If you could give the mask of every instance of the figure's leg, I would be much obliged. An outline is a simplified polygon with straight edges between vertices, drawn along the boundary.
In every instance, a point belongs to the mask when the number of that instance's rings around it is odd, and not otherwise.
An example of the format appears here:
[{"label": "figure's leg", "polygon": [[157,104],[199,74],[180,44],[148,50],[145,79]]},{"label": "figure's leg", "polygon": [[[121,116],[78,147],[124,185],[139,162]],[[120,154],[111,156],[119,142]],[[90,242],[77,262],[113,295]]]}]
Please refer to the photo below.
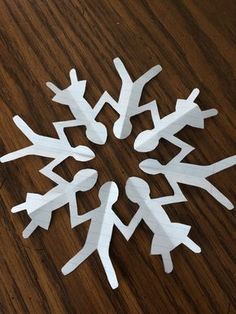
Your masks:
[{"label": "figure's leg", "polygon": [[128,83],[132,82],[131,78],[128,72],[120,58],[115,58],[113,61],[113,62],[118,73],[123,83],[124,82],[130,82]]},{"label": "figure's leg", "polygon": [[105,271],[106,273],[107,278],[113,290],[117,288],[119,284],[118,283],[117,277],[113,266],[111,262],[108,250],[102,250],[104,251],[99,250],[98,253],[100,257],[102,263]]},{"label": "figure's leg", "polygon": [[70,273],[74,270],[89,256],[95,251],[94,247],[85,243],[84,247],[73,257],[63,266],[61,270],[64,275],[66,275]]},{"label": "figure's leg", "polygon": [[17,115],[13,117],[13,120],[16,125],[27,138],[33,143],[38,140],[41,136],[35,133],[28,125],[20,116]]},{"label": "figure's leg", "polygon": [[135,83],[138,82],[143,86],[158,74],[161,72],[162,68],[160,65],[157,65],[153,67],[145,73],[137,80],[136,79]]},{"label": "figure's leg", "polygon": [[209,182],[206,180],[204,180],[202,184],[198,186],[204,189],[210,194],[220,203],[228,209],[230,210],[234,208],[234,206],[228,198],[216,188]]},{"label": "figure's leg", "polygon": [[164,269],[166,273],[168,273],[172,272],[173,268],[173,265],[171,257],[170,252],[166,252],[161,254],[164,266]]},{"label": "figure's leg", "polygon": [[19,150],[18,150],[14,152],[9,153],[1,157],[0,160],[2,163],[14,160],[19,158],[24,157],[28,155],[33,155],[34,151],[33,150],[33,145],[30,146]]},{"label": "figure's leg", "polygon": [[106,91],[105,91],[100,98],[94,107],[93,110],[94,119],[95,119],[102,109],[105,104],[108,103],[117,113],[118,111],[117,103],[110,94]]},{"label": "figure's leg", "polygon": [[23,236],[23,238],[28,238],[35,230],[38,226],[33,220],[32,220],[24,230],[22,234]]},{"label": "figure's leg", "polygon": [[188,237],[186,237],[182,243],[186,246],[191,250],[196,253],[200,253],[201,252],[201,248],[193,241]]},{"label": "figure's leg", "polygon": [[236,165],[236,155],[229,157],[219,161],[211,165],[210,168],[211,170],[209,176],[219,172],[223,170],[231,167],[235,165]]}]

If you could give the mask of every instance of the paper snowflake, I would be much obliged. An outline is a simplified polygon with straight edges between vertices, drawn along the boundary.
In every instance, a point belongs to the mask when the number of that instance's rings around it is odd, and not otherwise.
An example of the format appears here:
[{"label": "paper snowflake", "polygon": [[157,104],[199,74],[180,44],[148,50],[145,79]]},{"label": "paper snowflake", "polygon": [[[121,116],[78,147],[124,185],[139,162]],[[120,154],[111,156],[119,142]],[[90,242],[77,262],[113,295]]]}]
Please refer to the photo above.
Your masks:
[{"label": "paper snowflake", "polygon": [[[84,246],[75,256],[68,261],[62,269],[63,274],[68,274],[76,268],[88,257],[97,250],[112,289],[118,287],[117,277],[109,256],[109,248],[114,225],[115,225],[128,241],[142,219],[154,234],[151,246],[151,255],[160,254],[163,260],[164,268],[167,273],[171,272],[173,268],[170,252],[182,243],[197,254],[201,251],[200,247],[188,237],[190,226],[179,223],[172,223],[163,208],[164,205],[187,201],[180,188],[179,183],[200,187],[205,190],[220,203],[228,209],[232,209],[233,205],[218,189],[207,180],[208,177],[236,164],[236,155],[207,166],[198,165],[182,162],[185,156],[189,154],[194,148],[174,135],[188,125],[197,128],[204,128],[204,120],[217,114],[215,109],[202,111],[195,102],[199,90],[195,88],[187,99],[177,99],[176,110],[167,116],[160,118],[155,100],[146,104],[139,104],[144,86],[162,70],[158,64],[145,73],[135,81],[133,81],[121,60],[116,58],[114,64],[122,82],[120,93],[117,101],[112,98],[107,91],[103,93],[96,105],[92,107],[84,97],[86,81],[78,81],[75,69],[70,70],[70,78],[71,84],[65,89],[61,90],[52,83],[46,84],[55,94],[53,101],[68,106],[75,118],[74,120],[53,123],[59,138],[52,138],[36,134],[19,116],[15,116],[13,120],[17,126],[31,142],[30,146],[3,156],[1,162],[13,160],[28,155],[37,155],[52,158],[51,162],[39,172],[56,182],[56,186],[43,195],[28,192],[25,202],[12,208],[13,213],[25,210],[32,220],[22,233],[24,238],[28,238],[38,226],[48,230],[53,212],[69,202],[71,227],[73,228],[86,221],[91,220],[90,226]],[[138,204],[139,208],[128,225],[124,224],[113,210],[113,206],[118,198],[119,191],[116,182],[107,182],[101,186],[99,192],[100,206],[81,215],[78,214],[76,195],[78,191],[89,191],[96,183],[98,175],[96,169],[85,169],[78,171],[71,182],[67,181],[53,171],[57,165],[70,156],[79,161],[83,162],[94,158],[96,153],[86,146],[71,147],[64,131],[66,127],[85,126],[87,138],[93,143],[105,145],[107,137],[107,127],[95,119],[105,105],[109,105],[118,113],[119,117],[114,124],[113,131],[117,139],[125,139],[132,131],[131,117],[150,111],[154,127],[139,134],[134,143],[134,149],[139,152],[148,152],[154,150],[158,145],[159,140],[163,138],[177,146],[182,150],[168,163],[164,165],[154,159],[147,159],[141,162],[139,166],[145,172],[152,175],[163,173],[174,191],[173,195],[151,199],[148,183],[137,177],[130,177],[126,184],[126,194],[131,201]]]}]

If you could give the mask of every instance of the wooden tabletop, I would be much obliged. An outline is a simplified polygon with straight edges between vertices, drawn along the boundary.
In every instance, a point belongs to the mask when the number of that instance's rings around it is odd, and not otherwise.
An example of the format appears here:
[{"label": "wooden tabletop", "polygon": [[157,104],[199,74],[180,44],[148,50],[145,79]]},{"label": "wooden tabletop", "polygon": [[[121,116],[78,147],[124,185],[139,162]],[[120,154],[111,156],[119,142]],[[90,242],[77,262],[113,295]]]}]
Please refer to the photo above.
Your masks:
[{"label": "wooden tabletop", "polygon": [[[105,90],[118,100],[121,83],[113,63],[115,57],[120,57],[135,80],[155,64],[161,64],[164,70],[145,87],[141,102],[146,103],[156,98],[161,118],[174,111],[177,98],[187,98],[194,88],[200,88],[200,94],[196,101],[202,109],[216,108],[220,112],[217,116],[206,120],[205,129],[186,127],[177,136],[196,148],[185,160],[192,163],[207,165],[235,154],[235,134],[236,26],[236,1],[174,1],[136,0],[130,1],[22,0],[0,0],[0,12],[1,66],[0,70],[1,120],[1,155],[28,146],[29,142],[12,121],[12,117],[17,114],[25,120],[36,133],[57,137],[52,122],[73,119],[69,108],[52,101],[53,94],[44,83],[50,80],[63,89],[69,85],[69,69],[76,68],[80,80],[87,80],[86,98],[93,107]],[[38,156],[29,156],[1,165],[0,186],[1,215],[0,224],[0,313],[231,313],[236,313],[235,210],[228,211],[204,190],[192,186],[180,185],[188,202],[164,206],[172,221],[191,225],[190,237],[202,248],[202,254],[195,254],[182,245],[172,252],[174,271],[170,274],[165,274],[160,256],[150,255],[150,246],[153,235],[143,221],[128,242],[115,227],[109,253],[119,281],[119,289],[111,290],[98,255],[94,253],[70,275],[62,276],[61,267],[82,248],[89,226],[88,222],[71,230],[67,205],[53,213],[53,221],[48,231],[38,228],[29,239],[22,239],[22,232],[30,220],[26,213],[12,214],[10,208],[25,201],[26,193],[45,193],[55,185],[38,171],[51,160]],[[149,156],[166,164],[179,150],[163,139],[156,150],[148,154],[134,152],[133,145],[136,136],[143,130],[152,128],[150,112],[132,118],[133,128],[131,135],[126,140],[119,140],[113,135],[112,126],[118,115],[107,105],[97,118],[107,126],[109,135],[106,145],[96,145],[87,140],[83,126],[67,129],[68,138],[74,146],[84,144],[94,150],[97,158],[84,164],[70,157],[54,170],[67,180],[71,180],[79,169],[90,167],[98,170],[99,176],[96,186],[90,191],[77,194],[79,212],[83,213],[99,206],[98,190],[104,182],[112,180],[118,184],[120,195],[114,210],[126,224],[130,222],[138,207],[126,198],[124,186],[128,176],[138,176],[149,182],[152,197],[170,195],[172,191],[163,175],[151,176],[143,173],[138,167],[139,162]],[[211,176],[210,181],[234,203],[235,167]]]}]

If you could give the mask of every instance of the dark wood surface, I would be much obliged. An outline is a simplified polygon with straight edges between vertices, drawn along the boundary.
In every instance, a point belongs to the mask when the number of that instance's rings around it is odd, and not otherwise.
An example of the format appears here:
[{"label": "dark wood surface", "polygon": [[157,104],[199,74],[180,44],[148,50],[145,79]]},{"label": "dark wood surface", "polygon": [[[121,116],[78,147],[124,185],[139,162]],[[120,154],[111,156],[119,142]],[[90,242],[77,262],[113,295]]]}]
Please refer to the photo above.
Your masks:
[{"label": "dark wood surface", "polygon": [[[173,112],[177,98],[186,98],[194,87],[198,87],[201,91],[198,101],[202,109],[217,108],[220,115],[206,121],[205,130],[185,128],[178,136],[197,148],[187,157],[186,161],[205,165],[235,154],[235,134],[236,24],[236,1],[148,1],[142,0],[122,1],[64,0],[35,1],[0,0],[0,30],[1,48],[0,89],[1,155],[26,146],[29,142],[14,125],[12,118],[17,113],[38,133],[51,136],[57,136],[51,122],[74,118],[67,107],[51,102],[52,94],[45,85],[45,81],[52,81],[64,89],[69,83],[68,71],[73,67],[77,69],[80,79],[88,80],[86,96],[91,105],[95,104],[104,90],[108,90],[116,100],[119,94],[120,82],[111,60],[118,56],[124,61],[130,73],[136,78],[156,64],[162,64],[163,72],[146,87],[143,97],[144,102],[157,98],[161,116]],[[75,271],[65,278],[59,270],[83,245],[88,227],[88,223],[72,230],[69,223],[68,207],[64,207],[55,213],[49,232],[39,228],[27,241],[23,239],[21,233],[29,220],[25,213],[12,215],[10,211],[11,207],[24,201],[27,192],[44,193],[54,185],[37,171],[50,161],[40,157],[30,156],[0,166],[0,203],[1,207],[0,228],[0,313],[232,313],[236,313],[235,222],[235,210],[229,212],[204,191],[193,187],[181,186],[189,202],[166,206],[166,210],[173,221],[181,222],[192,226],[190,235],[202,248],[202,254],[194,254],[182,245],[173,252],[174,271],[169,275],[164,273],[160,256],[150,256],[151,231],[142,223],[128,243],[115,229],[110,251],[120,285],[114,292],[109,285],[97,254],[93,255]],[[142,130],[152,127],[150,115],[146,113],[133,119],[134,129],[130,137],[123,141],[117,140],[112,133],[112,127],[117,115],[107,106],[98,119],[108,126],[109,136],[106,146],[91,144],[85,137],[83,128],[70,129],[67,133],[73,145],[85,144],[96,151],[96,159],[85,164],[69,159],[55,170],[68,180],[80,169],[90,166],[99,170],[99,179],[95,188],[88,192],[78,194],[79,209],[81,213],[97,207],[99,203],[97,193],[100,186],[108,180],[114,180],[119,185],[120,197],[115,210],[127,224],[138,208],[126,199],[124,185],[129,176],[137,175],[149,181],[153,197],[170,194],[171,190],[163,176],[147,176],[138,169],[138,163],[147,156],[155,157],[166,163],[178,150],[163,140],[157,150],[149,154],[135,153],[132,148],[135,137]],[[234,203],[235,169],[231,168],[212,177],[211,181]]]}]

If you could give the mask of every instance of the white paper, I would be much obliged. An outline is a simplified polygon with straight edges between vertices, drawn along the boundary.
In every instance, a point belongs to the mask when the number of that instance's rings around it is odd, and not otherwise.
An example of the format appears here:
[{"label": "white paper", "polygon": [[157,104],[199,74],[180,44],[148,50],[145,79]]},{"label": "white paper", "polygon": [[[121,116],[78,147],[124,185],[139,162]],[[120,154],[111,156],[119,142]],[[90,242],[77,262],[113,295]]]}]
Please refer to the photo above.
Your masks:
[{"label": "white paper", "polygon": [[32,145],[27,147],[5,155],[6,156],[2,156],[0,160],[2,163],[17,159],[29,155],[36,155],[56,159],[60,159],[60,163],[61,162],[68,157],[72,157],[76,160],[85,162],[92,159],[96,156],[91,149],[85,146],[81,145],[76,147],[72,147],[64,133],[62,133],[56,128],[59,138],[53,138],[40,135],[36,134],[19,116],[15,116],[13,119],[14,122],[20,130],[24,133],[27,138],[31,141]]},{"label": "white paper", "polygon": [[92,169],[83,169],[76,174],[71,182],[63,181],[55,187],[50,190],[44,195],[32,193],[27,193],[26,201],[23,203],[13,207],[11,212],[16,213],[23,210],[27,210],[27,213],[32,220],[23,232],[23,237],[27,239],[38,226],[48,230],[51,220],[52,212],[65,205],[69,202],[69,207],[71,227],[73,227],[76,225],[78,216],[77,207],[76,193],[80,191],[87,191],[91,189],[95,184],[97,180],[98,175],[96,170]]},{"label": "white paper", "polygon": [[132,235],[142,219],[153,233],[153,237],[151,247],[151,254],[154,255],[159,254],[162,256],[165,272],[170,273],[173,269],[173,265],[170,252],[178,246],[178,245],[183,244],[196,253],[200,253],[201,251],[200,247],[187,236],[191,227],[183,224],[171,222],[168,216],[162,206],[174,203],[187,201],[179,189],[178,185],[172,184],[174,195],[151,199],[150,194],[150,189],[148,184],[140,178],[136,177],[131,177],[127,180],[126,187],[126,192],[127,196],[132,202],[136,203],[140,206],[128,226],[128,234],[126,234],[127,239]]},{"label": "white paper", "polygon": [[[194,148],[181,140],[175,135],[187,125],[198,128],[204,128],[204,120],[217,114],[217,110],[213,109],[202,111],[194,101],[200,91],[195,88],[187,99],[178,99],[176,105],[176,111],[160,119],[157,105],[155,100],[145,104],[140,104],[141,95],[146,84],[161,71],[161,65],[156,65],[133,82],[121,59],[115,58],[114,64],[122,83],[118,101],[114,100],[106,90],[93,108],[84,97],[86,85],[86,80],[78,81],[75,69],[70,70],[70,78],[71,84],[66,88],[62,90],[49,81],[47,85],[55,94],[52,100],[69,107],[75,119],[70,121],[53,122],[58,138],[52,138],[36,134],[18,115],[13,118],[16,125],[33,144],[27,147],[3,156],[0,161],[4,162],[30,155],[35,155],[52,158],[52,161],[39,171],[57,185],[43,195],[28,192],[25,202],[12,208],[12,212],[27,211],[31,221],[22,233],[24,238],[29,237],[38,226],[48,230],[51,220],[52,212],[69,203],[70,221],[71,227],[77,227],[87,220],[91,220],[89,229],[85,243],[82,249],[66,263],[62,270],[63,274],[69,274],[94,252],[98,252],[108,280],[113,289],[118,288],[118,281],[109,254],[109,249],[114,226],[119,229],[126,240],[130,239],[142,219],[154,234],[150,250],[152,255],[160,254],[163,261],[165,272],[169,273],[174,269],[170,253],[179,245],[183,244],[197,254],[201,251],[200,247],[188,237],[191,226],[171,221],[162,206],[187,201],[180,188],[178,183],[196,186],[205,189],[219,202],[227,208],[232,210],[233,204],[206,179],[212,175],[236,164],[236,156],[232,156],[208,166],[194,165],[182,161]],[[164,174],[173,190],[173,195],[156,198],[151,198],[148,183],[137,177],[130,177],[126,184],[126,193],[128,198],[140,206],[127,226],[123,223],[113,209],[119,193],[116,183],[112,181],[104,183],[99,191],[100,206],[81,215],[77,206],[76,193],[90,190],[96,183],[98,176],[97,170],[91,169],[85,169],[78,171],[71,182],[64,180],[61,176],[54,172],[54,168],[68,157],[72,157],[78,161],[84,162],[94,158],[96,154],[88,147],[80,145],[76,147],[71,146],[65,134],[65,128],[85,125],[87,138],[92,142],[103,146],[107,139],[107,130],[105,125],[97,121],[97,117],[105,105],[109,105],[118,113],[119,117],[114,123],[113,132],[118,139],[123,139],[129,136],[132,130],[131,118],[146,111],[150,111],[154,129],[141,132],[134,141],[134,148],[140,152],[147,152],[153,150],[158,146],[159,141],[162,137],[182,149],[167,165],[163,165],[154,159],[147,159],[141,162],[139,166],[143,171],[151,175]]]},{"label": "white paper", "polygon": [[158,160],[154,159],[147,159],[143,161],[139,164],[140,169],[147,173],[152,175],[163,174],[166,178],[170,184],[177,184],[179,183],[194,186],[201,188],[205,190],[220,203],[228,209],[230,210],[234,208],[234,206],[228,198],[222,193],[211,183],[206,179],[210,176],[223,170],[233,166],[236,164],[236,155],[227,158],[219,161],[210,165],[204,166],[181,162],[190,150],[184,148],[179,154],[165,165],[162,165]]},{"label": "white paper", "polygon": [[82,249],[73,257],[68,261],[62,269],[62,273],[66,275],[70,273],[75,269],[94,252],[97,251],[105,271],[108,280],[112,288],[114,289],[118,287],[118,282],[116,274],[109,255],[109,249],[114,226],[116,226],[125,236],[128,232],[127,228],[118,217],[113,210],[113,204],[117,201],[119,193],[118,188],[115,182],[107,182],[99,189],[99,198],[101,203],[99,207],[84,214],[76,218],[77,221],[74,226],[76,226],[88,220],[91,220],[90,225],[85,243]]},{"label": "white paper", "polygon": [[119,114],[119,118],[114,123],[113,131],[116,137],[120,139],[123,139],[129,136],[132,130],[132,125],[130,119],[134,116],[149,110],[151,113],[153,120],[157,114],[157,107],[155,101],[139,106],[140,100],[144,86],[162,70],[161,66],[159,65],[154,66],[135,81],[132,80],[122,61],[117,57],[113,61],[117,71],[122,81],[122,84],[118,101],[115,101],[106,90],[93,109],[84,97],[86,81],[78,81],[76,72],[73,68],[70,72],[71,85],[68,88],[61,90],[52,83],[48,81],[47,85],[55,94],[53,100],[64,105],[68,105],[76,120],[70,121],[65,121],[57,123],[62,128],[84,125],[87,129],[86,134],[89,140],[98,144],[105,144],[107,134],[106,129],[103,125],[95,120],[105,104],[109,105]]},{"label": "white paper", "polygon": [[100,122],[96,121],[96,117],[99,112],[98,111],[95,115],[95,111],[84,97],[85,90],[86,86],[86,80],[78,81],[76,71],[74,68],[70,72],[71,85],[67,88],[63,90],[60,89],[50,82],[45,83],[55,94],[52,100],[61,104],[69,106],[70,109],[76,120],[58,122],[53,125],[57,128],[63,133],[65,128],[79,126],[86,126],[86,135],[89,140],[97,144],[101,145],[105,143],[107,138],[107,130],[105,126]]},{"label": "white paper", "polygon": [[160,138],[163,138],[176,145],[182,148],[183,142],[174,136],[187,125],[198,128],[204,128],[204,119],[214,116],[218,113],[216,109],[211,109],[203,111],[200,109],[198,105],[194,102],[200,91],[196,88],[192,92],[186,100],[182,99],[178,99],[176,105],[176,111],[162,118],[160,118],[158,113],[155,119],[159,120],[154,124],[154,128],[151,130],[147,130],[140,133],[137,137],[134,143],[134,149],[139,152],[148,152],[154,150],[158,146]]}]

